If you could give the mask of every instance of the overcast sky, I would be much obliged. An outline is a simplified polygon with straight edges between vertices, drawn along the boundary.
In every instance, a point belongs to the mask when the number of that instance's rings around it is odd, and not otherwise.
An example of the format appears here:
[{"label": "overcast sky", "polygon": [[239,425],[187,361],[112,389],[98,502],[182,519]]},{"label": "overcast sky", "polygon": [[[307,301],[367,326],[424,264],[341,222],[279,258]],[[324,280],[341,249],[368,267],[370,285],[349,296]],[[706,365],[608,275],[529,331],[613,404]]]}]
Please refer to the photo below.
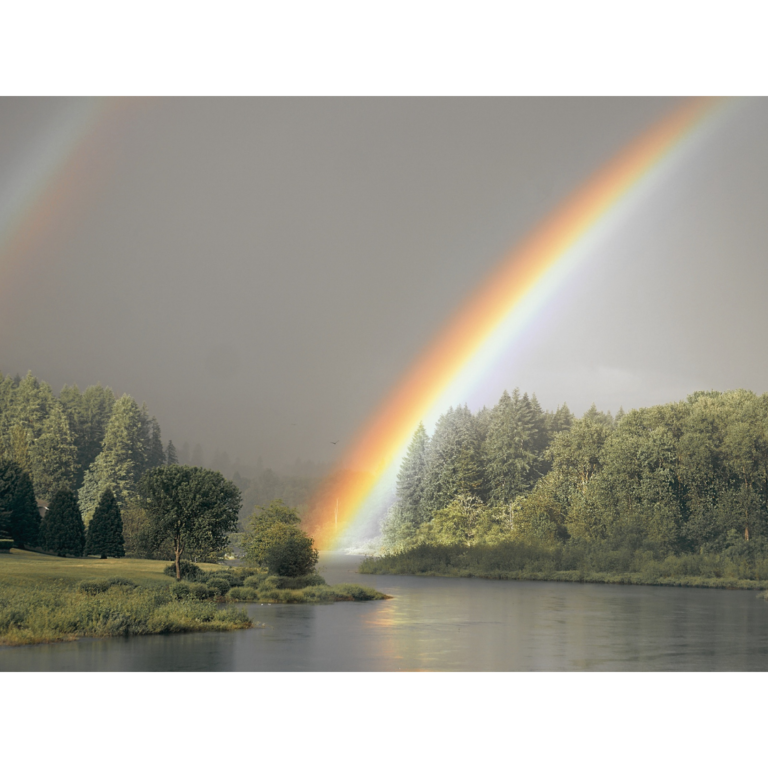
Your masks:
[{"label": "overcast sky", "polygon": [[[297,459],[332,462],[468,293],[521,237],[604,162],[679,102],[672,99],[291,99],[222,98],[102,101],[69,158],[25,211],[23,224],[0,238],[0,371],[7,375],[30,371],[53,385],[102,383],[147,403],[168,440],[202,444],[208,460],[216,450],[278,468]],[[768,355],[764,354],[768,276],[768,100],[741,103],[653,196],[601,245],[535,320],[525,341],[510,351],[484,389],[489,406],[514,386],[535,393],[546,410],[565,402],[579,415],[592,404],[613,411],[679,399],[698,388],[768,390]],[[92,107],[83,101],[0,99],[0,207],[66,121]]]}]

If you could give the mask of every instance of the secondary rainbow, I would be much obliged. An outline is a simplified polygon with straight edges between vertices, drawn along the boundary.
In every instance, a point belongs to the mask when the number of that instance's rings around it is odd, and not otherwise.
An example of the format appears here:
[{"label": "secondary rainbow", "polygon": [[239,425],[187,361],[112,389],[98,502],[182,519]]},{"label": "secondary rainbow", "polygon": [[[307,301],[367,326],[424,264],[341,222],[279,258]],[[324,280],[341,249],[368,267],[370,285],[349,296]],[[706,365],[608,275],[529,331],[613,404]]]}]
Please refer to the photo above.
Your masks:
[{"label": "secondary rainbow", "polygon": [[456,312],[359,433],[333,473],[314,497],[309,525],[319,549],[332,549],[370,535],[372,522],[380,519],[393,499],[397,472],[419,421],[430,430],[441,413],[463,403],[499,358],[515,341],[541,307],[606,233],[624,220],[658,185],[704,134],[727,102],[719,99],[691,99],[630,144],[585,183],[512,250]]}]

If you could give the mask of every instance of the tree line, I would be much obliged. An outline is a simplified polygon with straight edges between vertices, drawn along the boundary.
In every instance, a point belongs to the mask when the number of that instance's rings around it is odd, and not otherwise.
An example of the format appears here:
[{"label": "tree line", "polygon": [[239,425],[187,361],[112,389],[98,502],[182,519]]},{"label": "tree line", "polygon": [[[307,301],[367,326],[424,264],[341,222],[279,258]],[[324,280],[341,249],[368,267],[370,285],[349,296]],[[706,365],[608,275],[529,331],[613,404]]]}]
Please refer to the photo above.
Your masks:
[{"label": "tree line", "polygon": [[238,487],[217,472],[199,467],[180,466],[172,441],[163,447],[159,422],[127,394],[117,398],[109,387],[91,386],[81,393],[77,387],[65,387],[57,399],[49,386],[29,373],[24,379],[0,376],[0,537],[9,536],[18,547],[33,547],[62,556],[92,554],[104,557],[122,557],[127,552],[144,557],[174,558],[177,567],[182,556],[214,560],[226,548],[229,533],[235,532],[242,499]]},{"label": "tree line", "polygon": [[583,542],[630,542],[633,548],[648,548],[660,556],[724,551],[736,541],[763,542],[768,536],[768,397],[744,390],[725,392],[696,392],[683,401],[615,414],[599,412],[594,405],[579,420],[564,405],[553,412],[543,412],[536,398],[516,391],[503,394],[497,405],[473,414],[465,407],[451,409],[439,419],[431,437],[421,425],[415,433],[398,475],[397,498],[382,525],[384,551],[397,552],[424,545],[490,545],[513,541],[559,544]]}]

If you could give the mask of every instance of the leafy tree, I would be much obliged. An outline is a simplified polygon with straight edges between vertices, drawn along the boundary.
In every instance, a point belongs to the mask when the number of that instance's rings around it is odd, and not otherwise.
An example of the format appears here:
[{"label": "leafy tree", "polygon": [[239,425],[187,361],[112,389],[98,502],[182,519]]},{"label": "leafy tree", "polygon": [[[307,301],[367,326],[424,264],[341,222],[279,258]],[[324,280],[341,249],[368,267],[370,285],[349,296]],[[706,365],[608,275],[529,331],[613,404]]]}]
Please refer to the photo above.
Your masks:
[{"label": "leafy tree", "polygon": [[273,540],[267,549],[263,561],[270,573],[280,576],[289,577],[296,577],[308,575],[314,570],[318,560],[318,552],[313,546],[313,540],[306,533],[296,526],[278,522],[271,529]]},{"label": "leafy tree", "polygon": [[298,529],[300,518],[295,508],[288,507],[281,499],[276,499],[267,506],[257,506],[254,512],[249,518],[246,524],[246,531],[242,538],[246,561],[254,565],[265,566],[268,552],[286,533],[287,529]]},{"label": "leafy tree", "polygon": [[42,525],[42,531],[45,549],[63,558],[68,554],[77,557],[82,557],[85,544],[85,530],[75,494],[71,490],[63,488],[56,491],[50,503]]},{"label": "leafy tree", "polygon": [[119,558],[125,556],[122,519],[116,499],[111,489],[107,488],[103,493],[96,508],[87,530],[85,550],[85,555],[100,555],[103,560],[109,557]]},{"label": "leafy tree", "polygon": [[40,532],[40,517],[31,479],[28,473],[10,459],[0,459],[0,529],[13,539],[18,549],[38,545]]},{"label": "leafy tree", "polygon": [[187,551],[209,553],[222,549],[227,544],[228,534],[235,531],[241,502],[240,491],[231,481],[227,481],[220,473],[198,467],[173,465],[156,468],[148,472],[141,481],[141,488],[146,497],[146,508],[152,527],[154,538],[158,544],[168,540],[173,547],[176,568],[177,580],[181,579],[180,564],[181,556]]}]

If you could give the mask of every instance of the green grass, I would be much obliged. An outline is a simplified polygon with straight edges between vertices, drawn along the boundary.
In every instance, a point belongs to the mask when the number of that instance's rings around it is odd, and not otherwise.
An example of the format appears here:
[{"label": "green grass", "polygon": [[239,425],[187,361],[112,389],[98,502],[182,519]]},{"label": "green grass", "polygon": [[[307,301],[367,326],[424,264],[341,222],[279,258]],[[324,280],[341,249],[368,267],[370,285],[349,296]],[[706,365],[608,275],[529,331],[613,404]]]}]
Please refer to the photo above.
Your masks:
[{"label": "green grass", "polygon": [[78,639],[82,637],[104,637],[234,629],[252,627],[252,622],[243,609],[228,608],[219,609],[215,603],[192,595],[180,599],[173,593],[174,581],[162,573],[164,562],[135,559],[58,558],[17,550],[0,560],[0,644],[15,645]]},{"label": "green grass", "polygon": [[384,599],[386,595],[358,585],[327,585],[316,574],[299,580],[263,575],[246,577],[247,586],[230,586],[230,581],[243,583],[242,575],[213,564],[199,564],[203,571],[216,574],[206,583],[177,581],[162,572],[167,565],[163,561],[135,559],[62,558],[14,549],[0,560],[0,644],[15,645],[78,639],[82,637],[103,637],[246,628],[254,625],[242,608],[216,606],[216,602],[303,603],[322,603]]},{"label": "green grass", "polygon": [[660,557],[648,552],[627,547],[612,549],[604,544],[549,546],[519,542],[513,542],[502,545],[469,547],[463,546],[420,546],[397,554],[364,559],[358,571],[368,574],[402,574],[453,577],[472,577],[499,580],[534,580],[736,589],[768,589],[768,561],[760,550],[745,555],[685,554]]}]

